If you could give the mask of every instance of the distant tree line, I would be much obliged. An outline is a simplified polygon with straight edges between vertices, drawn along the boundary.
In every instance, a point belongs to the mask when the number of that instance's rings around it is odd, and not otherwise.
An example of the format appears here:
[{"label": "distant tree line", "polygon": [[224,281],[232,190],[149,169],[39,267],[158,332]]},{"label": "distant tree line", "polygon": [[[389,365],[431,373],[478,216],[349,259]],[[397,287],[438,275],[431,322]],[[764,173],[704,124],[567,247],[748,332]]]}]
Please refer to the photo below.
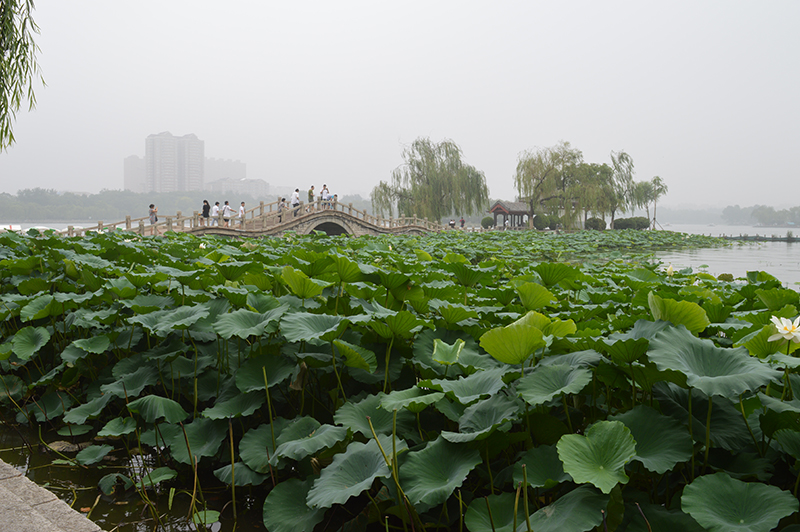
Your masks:
[{"label": "distant tree line", "polygon": [[[245,201],[248,209],[258,206],[259,201],[272,202],[275,198],[258,198],[245,194],[214,197],[208,192],[146,193],[135,193],[130,191],[104,190],[97,194],[60,193],[51,189],[34,188],[19,190],[15,196],[7,193],[0,194],[0,220],[9,223],[16,223],[42,221],[93,221],[116,222],[124,220],[127,214],[135,218],[147,216],[149,203],[157,205],[161,215],[174,215],[179,211],[186,216],[202,209],[202,201],[206,198],[212,205],[217,200],[222,204],[227,199],[236,210],[241,201]],[[340,202],[345,204],[353,202],[353,207],[370,212],[370,201],[357,195],[339,197]]]},{"label": "distant tree line", "polygon": [[726,207],[722,212],[722,218],[725,223],[733,225],[757,225],[774,226],[793,225],[800,224],[800,206],[793,207],[788,209],[777,210],[773,207],[761,205],[757,205],[749,207],[742,207],[737,205]]}]

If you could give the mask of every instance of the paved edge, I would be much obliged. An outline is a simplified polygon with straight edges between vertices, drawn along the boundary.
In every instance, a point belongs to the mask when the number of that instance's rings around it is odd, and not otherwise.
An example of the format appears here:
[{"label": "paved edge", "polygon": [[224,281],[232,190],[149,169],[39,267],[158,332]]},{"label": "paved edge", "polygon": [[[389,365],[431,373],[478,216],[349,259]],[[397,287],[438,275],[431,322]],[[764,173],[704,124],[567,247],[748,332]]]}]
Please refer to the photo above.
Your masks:
[{"label": "paved edge", "polygon": [[0,460],[0,532],[103,532],[100,527],[56,497],[53,493],[37,485],[26,477],[21,471]]}]

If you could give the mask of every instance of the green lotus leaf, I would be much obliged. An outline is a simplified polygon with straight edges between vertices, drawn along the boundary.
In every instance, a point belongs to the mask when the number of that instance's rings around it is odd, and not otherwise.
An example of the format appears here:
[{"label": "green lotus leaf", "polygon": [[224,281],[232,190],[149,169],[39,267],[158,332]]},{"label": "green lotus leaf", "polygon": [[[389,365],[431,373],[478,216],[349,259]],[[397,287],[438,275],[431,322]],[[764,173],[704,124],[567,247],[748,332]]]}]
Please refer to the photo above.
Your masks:
[{"label": "green lotus leaf", "polygon": [[197,512],[192,515],[192,520],[193,524],[198,525],[204,525],[207,529],[207,525],[211,525],[218,522],[220,516],[220,512],[212,510],[203,510]]},{"label": "green lotus leaf", "polygon": [[159,467],[142,475],[136,482],[137,486],[154,487],[162,482],[176,478],[178,476],[178,472],[168,467]]},{"label": "green lotus leaf", "polygon": [[227,281],[237,281],[247,273],[255,273],[262,270],[259,263],[251,261],[244,262],[240,261],[230,260],[214,264],[216,268]]},{"label": "green lotus leaf", "polygon": [[[748,430],[743,420],[741,411],[729,401],[717,401],[712,402],[711,427],[710,435],[713,445],[729,451],[737,451],[753,442]],[[663,413],[675,419],[683,425],[688,425],[689,416],[688,411],[688,395],[690,390],[683,389],[671,383],[659,383],[653,387],[653,397],[657,399]],[[708,407],[708,397],[696,390],[691,390],[692,396],[692,404],[693,436],[695,440],[704,442]],[[751,426],[752,430],[757,430],[758,426]]]},{"label": "green lotus leaf", "polygon": [[[357,402],[349,402],[340,407],[334,415],[334,422],[349,429],[354,433],[360,433],[368,438],[373,437],[367,417],[371,421],[376,434],[392,434],[393,422],[393,413],[380,407],[382,400],[385,396],[382,392],[375,395],[370,395]],[[413,414],[405,409],[397,412],[397,434],[408,434],[415,430],[415,418]]]},{"label": "green lotus leaf", "polygon": [[250,359],[240,366],[236,373],[235,380],[236,386],[242,393],[246,393],[258,390],[265,391],[265,384],[264,373],[266,370],[267,382],[270,388],[281,383],[292,374],[296,366],[280,355],[265,354]]},{"label": "green lotus leaf", "polygon": [[575,268],[567,264],[562,263],[544,262],[539,264],[532,269],[538,273],[546,287],[551,287],[563,280],[571,280],[577,278],[580,272]]},{"label": "green lotus leaf", "polygon": [[738,401],[738,396],[747,391],[755,390],[781,378],[781,373],[752,357],[745,348],[727,349],[716,347],[711,340],[695,338],[686,328],[677,327],[664,330],[651,341],[648,356],[661,370],[674,370],[686,375],[688,386],[696,388],[708,395],[718,395]]},{"label": "green lotus leaf", "polygon": [[703,331],[710,323],[705,311],[696,303],[688,301],[678,301],[671,299],[662,298],[650,291],[648,298],[649,307],[654,320],[662,320],[667,321],[676,326],[683,325],[686,329],[695,334]]},{"label": "green lotus leaf", "polygon": [[60,436],[64,436],[71,437],[83,435],[93,431],[94,427],[90,425],[76,425],[68,424],[65,426],[60,428],[57,432]]},{"label": "green lotus leaf", "polygon": [[521,402],[517,399],[501,394],[496,395],[467,407],[459,420],[459,432],[442,431],[441,436],[453,443],[461,443],[486,439],[496,430],[507,431],[513,422],[517,421],[522,413]]},{"label": "green lotus leaf", "polygon": [[325,508],[312,509],[305,503],[315,478],[310,476],[303,480],[289,479],[280,483],[268,493],[263,506],[263,522],[266,529],[272,532],[305,532],[313,530],[324,518]]},{"label": "green lotus leaf", "polygon": [[[626,503],[625,505],[623,521],[618,530],[625,530],[625,532],[705,532],[704,528],[699,525],[691,516],[677,509],[668,510],[660,505],[650,504],[642,501],[637,505]],[[646,522],[640,513],[640,510],[646,516]]]},{"label": "green lotus leaf", "polygon": [[130,417],[117,417],[106,423],[104,427],[98,432],[98,436],[104,437],[106,436],[117,437],[134,432],[136,428],[136,420]]},{"label": "green lotus leaf", "polygon": [[[275,449],[272,438],[273,427],[269,424],[263,424],[256,428],[250,429],[242,438],[239,443],[239,452],[241,460],[251,469],[259,473],[268,473],[270,466],[270,459],[275,454]],[[283,418],[276,418],[273,423],[276,440],[276,445],[280,445],[277,441],[280,436],[282,431],[290,422]]]},{"label": "green lotus leaf", "polygon": [[44,294],[36,297],[21,308],[19,315],[22,322],[32,321],[56,315],[61,313],[61,305],[57,304],[53,295],[48,294]]},{"label": "green lotus leaf", "polygon": [[557,450],[554,445],[541,445],[524,453],[514,465],[513,480],[515,486],[523,480],[523,465],[525,466],[528,485],[536,488],[541,487],[549,489],[563,482],[568,482],[572,480],[569,474],[564,472],[563,465],[558,456]]},{"label": "green lotus leaf", "polygon": [[307,275],[312,277],[320,275],[331,270],[334,261],[332,257],[326,253],[321,253],[300,247],[292,250],[291,258],[298,268]]},{"label": "green lotus leaf", "polygon": [[102,493],[108,496],[114,494],[117,482],[122,480],[124,489],[127,490],[134,485],[133,481],[128,476],[118,473],[111,473],[101,478],[97,485],[102,492]]},{"label": "green lotus leaf", "polygon": [[600,353],[592,349],[581,351],[577,351],[565,354],[544,356],[538,363],[538,366],[544,366],[563,365],[571,367],[581,368],[594,367],[598,365],[604,358]]},{"label": "green lotus leaf", "polygon": [[47,280],[40,278],[29,278],[17,284],[17,291],[23,295],[31,295],[39,293],[49,289],[50,284]]},{"label": "green lotus leaf", "polygon": [[428,323],[419,319],[411,312],[403,310],[393,314],[380,318],[380,321],[370,321],[369,324],[378,334],[387,339],[396,338],[410,338],[424,326],[431,327]]},{"label": "green lotus leaf", "polygon": [[100,388],[101,392],[125,399],[135,398],[148,386],[156,385],[158,378],[158,369],[151,365],[143,365],[134,372],[117,377],[117,380],[109,384],[102,385]]},{"label": "green lotus leaf", "polygon": [[781,519],[797,511],[800,506],[797,499],[789,492],[774,486],[753,482],[745,482],[733,479],[725,473],[718,473],[711,475],[701,476],[685,487],[681,499],[681,509],[690,515],[702,526],[711,532],[768,532],[775,528]]},{"label": "green lotus leaf", "polygon": [[218,402],[203,411],[202,415],[210,419],[223,419],[241,417],[247,417],[251,415],[263,405],[266,399],[265,393],[258,391],[254,391],[249,393],[241,393],[227,400]]},{"label": "green lotus leaf", "polygon": [[[464,516],[464,523],[470,532],[514,532],[514,516],[515,494],[506,492],[498,495],[489,495],[484,498],[476,498],[470,504]],[[519,502],[516,515],[517,530],[523,530],[526,522],[523,504]]]},{"label": "green lotus leaf", "polygon": [[592,380],[592,372],[584,368],[575,368],[564,365],[538,365],[533,372],[518,380],[517,392],[530,406],[536,406],[547,402],[564,394],[577,394]]},{"label": "green lotus leaf", "polygon": [[483,281],[483,279],[487,277],[489,273],[493,271],[496,267],[482,268],[473,266],[460,262],[450,262],[445,267],[446,269],[453,273],[458,283],[462,286],[471,287]]},{"label": "green lotus leaf", "polygon": [[380,403],[380,407],[388,411],[399,410],[405,408],[414,413],[419,413],[427,406],[438,401],[444,397],[444,393],[438,392],[430,392],[417,387],[412,387],[407,389],[394,391],[383,397]]},{"label": "green lotus leaf", "polygon": [[796,305],[800,304],[800,293],[792,289],[778,288],[773,288],[768,290],[762,289],[756,289],[755,293],[759,300],[764,303],[770,311],[777,311],[788,305]]},{"label": "green lotus leaf", "polygon": [[471,471],[482,461],[478,451],[463,445],[457,445],[444,440],[441,436],[421,450],[408,453],[405,461],[400,469],[400,477],[401,485],[406,486],[405,492],[411,503],[421,512],[443,503],[449,498],[453,491],[461,486]]},{"label": "green lotus leaf", "polygon": [[125,277],[121,277],[117,278],[108,279],[105,285],[106,289],[115,294],[116,294],[119,299],[130,299],[136,296],[137,290],[135,286]]},{"label": "green lotus leaf", "polygon": [[252,470],[242,462],[234,462],[233,467],[229,464],[213,471],[214,475],[222,482],[229,485],[234,481],[236,486],[257,486],[263,483],[270,476],[258,473]]},{"label": "green lotus leaf", "polygon": [[28,361],[43,347],[49,342],[51,336],[45,327],[32,327],[28,326],[20,329],[14,334],[11,343],[12,352],[23,361]]},{"label": "green lotus leaf", "polygon": [[110,395],[101,395],[83,404],[78,406],[66,412],[64,416],[64,422],[80,425],[84,423],[89,417],[93,418],[98,417],[113,396]]},{"label": "green lotus leaf", "polygon": [[345,358],[345,365],[349,367],[359,368],[369,373],[374,373],[378,368],[375,353],[362,347],[337,338],[333,343],[339,351]]},{"label": "green lotus leaf", "polygon": [[440,314],[447,324],[451,325],[455,325],[462,321],[472,318],[476,319],[480,317],[477,312],[462,305],[455,304],[441,305],[437,309]]},{"label": "green lotus leaf", "polygon": [[800,460],[800,432],[789,429],[781,429],[774,432],[772,437],[779,443],[783,451],[790,455],[797,460]]},{"label": "green lotus leaf", "polygon": [[147,423],[152,423],[163,417],[169,423],[178,423],[186,419],[189,415],[177,402],[171,399],[154,395],[148,395],[131,402],[127,406],[129,411],[140,414]]},{"label": "green lotus leaf", "polygon": [[325,314],[313,314],[305,312],[295,312],[297,313],[286,314],[282,319],[280,325],[281,331],[288,342],[294,342],[314,340],[320,340],[328,342],[339,336],[348,323],[346,319],[340,316],[329,315]]},{"label": "green lotus leaf", "polygon": [[287,438],[287,433],[293,433],[293,427],[289,426],[283,431],[272,461],[275,464],[279,458],[286,458],[297,461],[314,454],[323,449],[331,448],[336,444],[342,441],[347,437],[348,431],[343,427],[337,427],[330,425],[320,425],[317,421],[312,418],[306,418],[315,421],[316,428],[304,435],[299,435],[291,439]]},{"label": "green lotus leaf", "polygon": [[647,352],[649,345],[649,340],[645,338],[626,338],[628,339],[605,340],[600,341],[601,348],[606,354],[610,356],[614,363],[619,365],[630,364],[638,360]]},{"label": "green lotus leaf", "polygon": [[[771,324],[765,326],[760,330],[744,337],[735,342],[734,346],[744,346],[750,353],[750,354],[759,358],[763,358],[776,353],[786,353],[786,345],[783,339],[771,342],[768,339],[775,333],[775,327]],[[800,344],[792,342],[789,344],[790,354],[800,348]]]},{"label": "green lotus leaf", "polygon": [[251,310],[258,313],[265,314],[270,311],[275,310],[283,306],[279,300],[271,294],[255,292],[248,292],[246,302],[247,307]]},{"label": "green lotus leaf", "polygon": [[[609,500],[608,496],[597,492],[597,490],[589,486],[580,486],[574,490],[559,498],[553,503],[535,512],[530,518],[531,529],[537,532],[582,532],[592,530],[602,523],[602,511],[606,511]],[[517,528],[518,532],[526,529],[526,522]]]},{"label": "green lotus leaf", "polygon": [[464,340],[465,344],[459,356],[458,367],[466,369],[470,373],[479,368],[486,369],[498,367],[502,364],[484,353],[479,353],[478,345],[471,336],[459,331],[452,331],[442,328],[433,330],[427,329],[423,331],[414,339],[414,356],[411,362],[427,376],[433,373],[437,376],[444,376],[446,370],[448,375],[453,375],[453,369],[432,359],[435,339],[439,339],[446,343],[453,344],[459,339]]},{"label": "green lotus leaf", "polygon": [[197,305],[193,306],[182,306],[160,313],[160,320],[159,331],[162,333],[168,333],[174,330],[180,330],[189,328],[197,321],[209,315],[209,310],[203,305]]},{"label": "green lotus leaf", "polygon": [[136,313],[142,314],[169,307],[174,305],[174,301],[171,297],[161,296],[154,294],[139,294],[134,297],[120,300],[120,303],[124,306],[130,308]]},{"label": "green lotus leaf", "polygon": [[444,392],[455,398],[461,403],[467,405],[486,397],[494,395],[506,386],[502,379],[509,371],[509,367],[502,367],[478,371],[466,377],[460,377],[456,380],[444,379],[436,379],[421,381],[418,386],[432,389]]},{"label": "green lotus leaf", "polygon": [[27,406],[28,411],[33,413],[37,421],[44,422],[54,419],[64,414],[65,410],[73,404],[71,397],[64,391],[48,392],[32,405]]},{"label": "green lotus leaf", "polygon": [[361,281],[364,279],[364,275],[359,268],[357,263],[341,255],[331,255],[335,270],[340,281],[344,283],[353,283]]},{"label": "green lotus leaf", "polygon": [[[192,464],[192,455],[199,461],[204,457],[210,457],[215,455],[227,435],[228,429],[228,423],[223,420],[214,420],[207,418],[197,418],[190,423],[185,425],[183,430],[174,435],[168,443],[173,458],[179,462],[186,464]],[[188,449],[191,448],[191,456]]]},{"label": "green lotus leaf", "polygon": [[101,461],[108,453],[114,449],[114,447],[110,445],[91,445],[78,452],[75,458],[78,463],[84,466],[94,464]]},{"label": "green lotus leaf", "polygon": [[112,343],[107,335],[98,335],[90,338],[82,339],[78,339],[72,342],[73,345],[88,353],[101,354],[107,351]]},{"label": "green lotus leaf", "polygon": [[531,323],[535,318],[535,313],[531,312],[507,326],[490,330],[480,337],[480,346],[496,359],[507,364],[521,364],[526,360],[537,350],[546,345],[542,332]]},{"label": "green lotus leaf", "polygon": [[274,309],[263,314],[245,309],[239,309],[223,315],[219,317],[213,326],[214,331],[224,339],[228,339],[234,337],[245,339],[251,336],[259,337],[265,334],[269,334],[277,331],[277,323],[286,307],[279,307],[279,309]]},{"label": "green lotus leaf", "polygon": [[555,318],[542,329],[543,334],[555,337],[560,338],[573,334],[577,331],[577,327],[573,320],[562,320]]},{"label": "green lotus leaf", "polygon": [[295,269],[291,266],[285,266],[282,271],[281,275],[283,279],[289,287],[294,295],[303,300],[314,298],[320,295],[324,289],[332,284],[332,283],[310,278],[304,273]]},{"label": "green lotus leaf", "polygon": [[434,339],[434,347],[432,355],[433,360],[445,365],[451,365],[457,362],[465,344],[464,340],[457,339],[453,345],[448,344],[439,339]]},{"label": "green lotus leaf", "polygon": [[530,311],[539,309],[558,301],[556,297],[546,288],[539,284],[530,282],[526,282],[518,285],[516,289],[524,307]]},{"label": "green lotus leaf", "polygon": [[[314,482],[313,486],[309,491],[306,503],[312,508],[328,508],[336,504],[343,504],[349,499],[371,488],[373,481],[377,478],[385,478],[391,476],[391,471],[386,463],[376,440],[372,439],[366,444],[355,442],[350,443],[344,453],[340,453],[335,455],[331,464],[322,470],[320,477]],[[392,436],[379,436],[382,447],[385,453],[392,448]],[[408,447],[403,440],[396,440],[396,448],[399,453]]]},{"label": "green lotus leaf", "polygon": [[24,256],[26,257],[12,258],[5,259],[0,261],[0,268],[1,268],[13,275],[30,275],[34,269],[40,267],[40,260],[35,256]]},{"label": "green lotus leaf", "polygon": [[410,277],[403,273],[394,271],[387,271],[380,269],[376,271],[380,279],[380,284],[388,290],[393,290],[399,288],[408,284],[410,280]]},{"label": "green lotus leaf", "polygon": [[647,470],[660,474],[672,469],[676,464],[687,461],[691,458],[692,450],[692,441],[683,425],[673,418],[661,414],[652,408],[644,405],[640,405],[622,414],[607,417],[609,421],[620,421],[630,430],[636,443],[636,455],[633,459],[642,463]]},{"label": "green lotus leaf", "polygon": [[636,454],[636,444],[630,430],[620,421],[601,421],[594,424],[586,431],[586,435],[570,434],[561,437],[557,445],[558,455],[564,465],[564,471],[572,476],[576,483],[590,483],[607,494],[619,483],[627,484],[629,477],[625,474],[624,467]]}]

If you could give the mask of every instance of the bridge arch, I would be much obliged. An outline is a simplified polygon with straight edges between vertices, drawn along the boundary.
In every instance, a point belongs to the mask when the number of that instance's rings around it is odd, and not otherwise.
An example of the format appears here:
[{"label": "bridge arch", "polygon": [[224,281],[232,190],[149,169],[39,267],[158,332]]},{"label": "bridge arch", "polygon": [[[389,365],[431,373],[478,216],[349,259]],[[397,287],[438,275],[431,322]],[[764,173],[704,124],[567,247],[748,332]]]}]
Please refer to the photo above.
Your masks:
[{"label": "bridge arch", "polygon": [[311,225],[307,234],[311,234],[315,231],[320,231],[325,233],[329,236],[348,235],[354,234],[350,231],[342,224],[332,221],[323,221],[323,222]]}]

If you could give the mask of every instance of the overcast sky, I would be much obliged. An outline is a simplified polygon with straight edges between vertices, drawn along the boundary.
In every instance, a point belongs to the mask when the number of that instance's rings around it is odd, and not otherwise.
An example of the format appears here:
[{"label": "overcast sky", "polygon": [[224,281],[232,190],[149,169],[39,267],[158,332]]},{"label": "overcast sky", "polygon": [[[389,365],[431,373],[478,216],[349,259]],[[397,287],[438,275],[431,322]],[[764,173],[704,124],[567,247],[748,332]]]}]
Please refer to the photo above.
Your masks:
[{"label": "overcast sky", "polygon": [[800,1],[548,1],[383,1],[145,0],[36,0],[35,18],[41,28],[39,60],[47,87],[37,87],[38,108],[19,112],[15,127],[17,143],[0,156],[0,193],[35,187],[92,192],[123,187],[123,158],[144,153],[146,135],[167,131],[179,136],[192,132],[205,142],[206,157],[239,159],[247,164],[247,177],[302,188],[325,181],[333,193],[366,195],[402,162],[402,148],[418,137],[452,140],[462,148],[465,161],[485,173],[492,198],[512,199],[514,171],[521,152],[566,141],[582,151],[586,162],[609,162],[610,151],[626,150],[634,159],[637,181],[661,175],[670,190],[662,205],[677,206],[773,205],[779,207],[799,205],[800,97]]}]

